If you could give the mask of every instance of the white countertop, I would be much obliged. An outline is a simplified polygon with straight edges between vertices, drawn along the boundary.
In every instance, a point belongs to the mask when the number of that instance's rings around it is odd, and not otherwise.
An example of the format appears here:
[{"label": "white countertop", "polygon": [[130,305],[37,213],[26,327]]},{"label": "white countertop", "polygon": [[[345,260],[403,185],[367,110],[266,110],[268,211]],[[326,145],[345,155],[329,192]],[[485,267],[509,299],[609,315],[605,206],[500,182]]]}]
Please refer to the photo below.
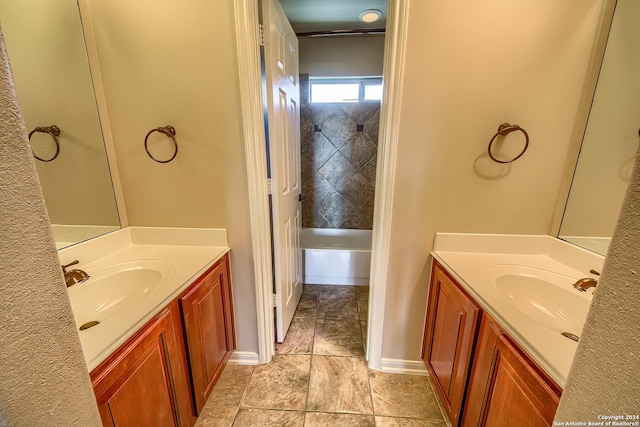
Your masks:
[{"label": "white countertop", "polygon": [[536,322],[515,307],[497,290],[494,279],[487,271],[488,267],[499,264],[526,266],[567,276],[567,289],[572,290],[572,280],[587,277],[598,277],[589,273],[590,268],[601,272],[604,257],[549,236],[498,235],[437,233],[432,256],[442,264],[487,313],[493,317],[558,384],[563,388],[577,347],[577,343]]},{"label": "white countertop", "polygon": [[[127,310],[116,318],[109,321],[108,327],[95,327],[78,332],[89,372],[95,368],[149,320],[172,301],[196,279],[225,254],[229,251],[225,229],[193,229],[138,227],[128,227],[59,251],[60,264],[67,264],[76,259],[81,262],[73,266],[86,272],[90,275],[104,266],[139,260],[163,260],[175,266],[175,273],[170,279],[170,283],[160,291],[154,293],[147,299],[135,302],[133,310]],[[91,280],[67,288],[73,305],[75,291],[81,287],[91,285]]]}]

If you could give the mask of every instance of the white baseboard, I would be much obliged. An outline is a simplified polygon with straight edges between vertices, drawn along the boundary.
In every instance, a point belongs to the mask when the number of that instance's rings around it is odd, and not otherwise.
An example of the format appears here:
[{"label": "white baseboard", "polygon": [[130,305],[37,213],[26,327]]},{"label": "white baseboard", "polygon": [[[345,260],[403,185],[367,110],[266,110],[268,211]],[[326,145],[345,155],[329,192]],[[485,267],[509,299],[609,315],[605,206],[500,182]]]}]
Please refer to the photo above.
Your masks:
[{"label": "white baseboard", "polygon": [[381,370],[385,372],[401,374],[406,374],[428,376],[428,372],[422,360],[407,360],[399,359],[381,358]]},{"label": "white baseboard", "polygon": [[242,365],[259,365],[259,356],[257,352],[235,351],[231,356],[228,361],[229,364]]}]

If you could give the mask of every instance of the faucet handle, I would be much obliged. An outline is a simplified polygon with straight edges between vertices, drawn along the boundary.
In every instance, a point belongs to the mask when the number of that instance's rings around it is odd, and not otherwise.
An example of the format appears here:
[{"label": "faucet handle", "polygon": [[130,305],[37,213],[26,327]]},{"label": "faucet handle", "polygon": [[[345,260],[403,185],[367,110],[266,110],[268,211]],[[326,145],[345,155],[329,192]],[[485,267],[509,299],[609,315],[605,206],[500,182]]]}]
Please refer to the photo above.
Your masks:
[{"label": "faucet handle", "polygon": [[573,285],[574,288],[581,292],[585,292],[590,288],[595,288],[597,284],[597,280],[593,278],[582,278],[575,282]]},{"label": "faucet handle", "polygon": [[66,268],[71,267],[69,266],[75,265],[79,263],[79,260],[75,260],[66,265],[62,265],[62,269],[65,274],[66,272]]}]

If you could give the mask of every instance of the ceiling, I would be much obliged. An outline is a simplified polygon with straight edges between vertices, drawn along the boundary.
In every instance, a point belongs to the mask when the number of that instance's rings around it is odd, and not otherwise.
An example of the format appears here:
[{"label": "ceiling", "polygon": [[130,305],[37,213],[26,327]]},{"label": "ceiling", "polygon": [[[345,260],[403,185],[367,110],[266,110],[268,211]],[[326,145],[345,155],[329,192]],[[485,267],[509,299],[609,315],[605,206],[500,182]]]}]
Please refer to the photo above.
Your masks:
[{"label": "ceiling", "polygon": [[[387,0],[279,0],[290,21],[295,32],[299,34],[321,32],[347,32],[354,30],[384,29],[386,24],[387,10]],[[360,21],[358,17],[361,12],[368,9],[376,9],[382,12],[381,19],[373,23],[367,23]]]}]

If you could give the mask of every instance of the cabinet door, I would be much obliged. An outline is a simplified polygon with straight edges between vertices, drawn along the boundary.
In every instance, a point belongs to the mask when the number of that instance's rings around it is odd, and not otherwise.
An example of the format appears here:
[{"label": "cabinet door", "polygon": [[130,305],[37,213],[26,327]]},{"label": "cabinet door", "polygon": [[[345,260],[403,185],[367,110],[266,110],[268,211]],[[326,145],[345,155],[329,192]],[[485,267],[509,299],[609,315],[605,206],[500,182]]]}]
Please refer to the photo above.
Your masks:
[{"label": "cabinet door", "polygon": [[541,371],[518,346],[486,313],[482,320],[477,356],[469,386],[468,399],[463,418],[463,426],[509,427],[514,425],[525,427],[540,427],[551,426],[560,397],[560,388]]},{"label": "cabinet door", "polygon": [[193,420],[191,415],[188,383],[182,343],[180,318],[177,304],[172,304],[160,313],[118,350],[91,373],[92,380],[100,414],[104,426],[190,426]]},{"label": "cabinet door", "polygon": [[194,284],[180,300],[187,344],[187,351],[191,369],[191,376],[196,412],[200,412],[222,371],[227,360],[235,346],[230,282],[229,278],[227,257],[226,256]]},{"label": "cabinet door", "polygon": [[454,426],[458,424],[466,387],[469,369],[478,322],[480,309],[456,284],[437,263],[434,263],[425,327],[425,337],[423,341],[423,358],[450,419]]}]

